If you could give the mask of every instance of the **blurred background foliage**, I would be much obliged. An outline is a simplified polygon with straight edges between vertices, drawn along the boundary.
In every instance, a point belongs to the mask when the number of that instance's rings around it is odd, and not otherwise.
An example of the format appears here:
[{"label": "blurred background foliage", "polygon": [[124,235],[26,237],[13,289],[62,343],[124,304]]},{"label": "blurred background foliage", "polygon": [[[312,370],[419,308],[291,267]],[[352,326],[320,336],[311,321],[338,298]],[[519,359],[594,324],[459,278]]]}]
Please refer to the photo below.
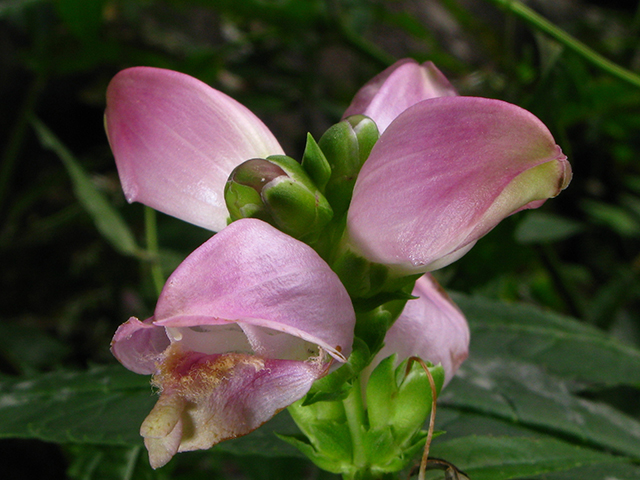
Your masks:
[{"label": "blurred background foliage", "polygon": [[[448,289],[510,302],[522,301],[575,317],[637,348],[640,335],[640,88],[599,68],[505,10],[494,0],[5,0],[0,3],[0,349],[0,373],[8,378],[115,363],[107,348],[114,329],[131,315],[147,318],[157,299],[150,272],[154,259],[145,253],[145,213],[142,205],[126,205],[102,124],[106,86],[115,73],[126,67],[141,65],[169,68],[193,75],[245,104],[269,126],[290,156],[300,159],[307,130],[318,138],[342,113],[359,87],[392,62],[403,57],[434,61],[462,94],[504,99],[532,111],[547,124],[573,165],[574,177],[569,189],[538,211],[521,213],[506,220],[461,260],[437,274]],[[632,2],[596,0],[534,0],[527,5],[605,57],[630,70],[640,72],[640,11]],[[41,478],[88,478],[98,447],[63,446],[26,440],[0,440],[0,459],[12,478],[29,478],[24,469]],[[325,478],[302,460],[285,463],[286,476],[278,475],[280,459],[235,463],[231,454],[191,456],[201,462],[184,477],[178,460],[170,478],[253,478],[294,478],[296,469],[315,478]],[[165,276],[210,233],[158,214],[160,259]],[[139,448],[100,451],[102,468],[123,468],[129,478],[168,478],[169,473],[138,472],[135,459],[145,456]],[[590,393],[633,416],[640,415],[637,389],[612,388]],[[30,463],[10,461],[20,456],[34,459]],[[103,462],[111,454],[118,460]]]}]

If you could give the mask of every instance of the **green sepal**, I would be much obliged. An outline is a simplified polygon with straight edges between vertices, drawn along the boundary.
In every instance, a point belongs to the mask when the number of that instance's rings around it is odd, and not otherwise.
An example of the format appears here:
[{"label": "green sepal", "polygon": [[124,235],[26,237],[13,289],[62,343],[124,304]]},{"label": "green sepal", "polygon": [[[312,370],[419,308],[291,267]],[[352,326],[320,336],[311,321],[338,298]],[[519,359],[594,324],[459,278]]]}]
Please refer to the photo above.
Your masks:
[{"label": "green sepal", "polygon": [[351,465],[351,461],[343,463],[337,462],[334,458],[326,457],[324,454],[317,452],[313,445],[308,442],[306,438],[280,434],[276,433],[276,436],[299,450],[317,466],[323,470],[333,473],[340,474],[350,471],[354,469]]},{"label": "green sepal", "polygon": [[307,133],[307,141],[301,163],[302,167],[319,190],[324,193],[326,185],[331,175],[331,167],[323,152],[311,134]]},{"label": "green sepal", "polygon": [[[414,361],[407,370],[408,359],[401,362],[398,367],[394,367],[398,355],[393,354],[382,361],[373,371],[366,386],[367,414],[371,430],[381,430],[388,426],[392,429],[395,445],[403,449],[420,430],[429,416],[432,406],[432,394],[430,382],[426,373],[420,364]],[[439,365],[429,367],[437,392],[441,389],[444,382],[444,369]]]},{"label": "green sepal", "polygon": [[[413,362],[408,372],[406,371],[407,359],[400,364],[396,372],[397,377],[401,379],[398,388],[398,393],[394,403],[394,408],[391,422],[393,426],[397,442],[403,445],[415,435],[426,421],[432,409],[432,394],[430,382],[425,371],[418,362]],[[427,366],[433,378],[437,394],[441,391],[445,378],[444,368],[440,364],[435,366]]]},{"label": "green sepal", "polygon": [[[341,402],[322,402],[311,405],[303,406],[302,401],[298,401],[288,407],[289,413],[305,437],[291,437],[279,436],[299,449],[320,467],[334,473],[343,473],[352,469],[352,459],[353,455],[351,435],[349,429]],[[330,464],[330,469],[324,466]]]},{"label": "green sepal", "polygon": [[393,354],[380,362],[374,370],[369,378],[366,388],[367,410],[370,428],[373,430],[381,430],[388,426],[393,415],[395,404],[395,400],[398,395],[398,386],[396,381],[395,366],[397,354]]},{"label": "green sepal", "polygon": [[336,215],[341,215],[347,211],[357,176],[364,162],[367,158],[379,136],[377,127],[372,119],[358,114],[334,125],[327,130],[320,139],[318,144],[330,166],[331,174],[325,189],[325,194]]},{"label": "green sepal", "polygon": [[331,267],[338,275],[354,302],[354,306],[358,305],[361,310],[369,309],[395,299],[406,298],[411,298],[409,293],[401,293],[406,290],[410,293],[415,282],[423,274],[417,274],[400,276],[394,275],[391,269],[386,265],[369,261],[358,253],[354,252],[349,246],[345,245],[344,242],[338,247],[338,251],[330,261]]},{"label": "green sepal", "polygon": [[383,428],[377,429],[370,429],[364,434],[362,439],[366,457],[370,463],[370,468],[372,472],[376,471],[385,473],[394,470],[381,469],[380,466],[385,466],[401,453],[398,448],[394,439],[391,427],[387,425]]}]

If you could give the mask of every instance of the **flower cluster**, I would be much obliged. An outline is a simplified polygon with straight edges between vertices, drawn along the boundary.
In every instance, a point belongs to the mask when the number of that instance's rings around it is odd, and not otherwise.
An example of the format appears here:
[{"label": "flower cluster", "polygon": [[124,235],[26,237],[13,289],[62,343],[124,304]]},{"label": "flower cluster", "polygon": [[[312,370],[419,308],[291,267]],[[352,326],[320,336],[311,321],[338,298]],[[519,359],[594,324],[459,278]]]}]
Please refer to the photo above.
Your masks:
[{"label": "flower cluster", "polygon": [[505,217],[525,208],[536,208],[566,187],[572,175],[569,164],[546,127],[532,113],[498,100],[460,96],[433,64],[402,60],[384,71],[359,90],[340,123],[331,127],[317,143],[310,137],[301,163],[285,156],[277,140],[257,117],[230,97],[185,74],[141,66],[120,72],[108,86],[105,124],[126,198],[218,233],[192,253],[167,280],[152,317],[142,322],[133,317],[115,333],[111,350],[122,364],[136,373],[151,374],[161,396],[141,428],[153,468],[165,465],[176,452],[208,448],[223,440],[246,434],[271,418],[275,413],[305,396],[314,382],[348,360],[355,335],[368,339],[370,369],[394,353],[398,361],[414,356],[442,366],[447,383],[468,353],[469,333],[465,318],[427,273],[457,260]]}]

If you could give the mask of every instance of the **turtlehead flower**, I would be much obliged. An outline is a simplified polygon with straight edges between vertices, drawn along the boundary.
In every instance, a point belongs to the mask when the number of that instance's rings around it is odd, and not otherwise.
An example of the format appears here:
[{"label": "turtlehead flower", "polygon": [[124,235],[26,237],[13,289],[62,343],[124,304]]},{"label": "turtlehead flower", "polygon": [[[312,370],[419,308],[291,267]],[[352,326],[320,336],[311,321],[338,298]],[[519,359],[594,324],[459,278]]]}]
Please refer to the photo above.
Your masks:
[{"label": "turtlehead flower", "polygon": [[467,322],[463,314],[429,273],[418,279],[411,294],[417,298],[409,300],[399,317],[386,334],[383,347],[366,370],[371,371],[383,360],[396,352],[398,363],[407,358],[416,356],[435,365],[441,364],[445,373],[445,385],[451,380],[462,363],[468,357],[470,334]]},{"label": "turtlehead flower", "polygon": [[138,373],[151,375],[161,396],[141,428],[152,466],[156,468],[166,464],[176,452],[208,448],[221,441],[246,434],[260,426],[279,411],[305,395],[315,380],[328,373],[332,361],[344,362],[350,353],[355,321],[355,314],[349,297],[337,276],[311,248],[259,220],[241,219],[225,228],[192,253],[170,276],[160,296],[153,317],[142,322],[132,317],[116,331],[112,344],[112,352],[125,367]]},{"label": "turtlehead flower", "polygon": [[[344,115],[365,114],[373,118],[382,133],[358,174],[353,192],[341,194],[349,206],[344,246],[372,262],[387,265],[399,275],[421,273],[440,268],[458,259],[502,219],[524,208],[535,208],[564,189],[572,178],[570,165],[544,124],[528,111],[499,100],[458,96],[442,74],[429,62],[422,65],[404,59],[377,76],[358,93]],[[160,69],[140,67],[119,72],[110,85],[107,96],[106,127],[128,201],[138,201],[192,223],[217,231],[223,228],[229,216],[224,200],[224,186],[233,168],[247,160],[282,154],[281,148],[266,126],[245,108],[227,96],[186,75]]]}]

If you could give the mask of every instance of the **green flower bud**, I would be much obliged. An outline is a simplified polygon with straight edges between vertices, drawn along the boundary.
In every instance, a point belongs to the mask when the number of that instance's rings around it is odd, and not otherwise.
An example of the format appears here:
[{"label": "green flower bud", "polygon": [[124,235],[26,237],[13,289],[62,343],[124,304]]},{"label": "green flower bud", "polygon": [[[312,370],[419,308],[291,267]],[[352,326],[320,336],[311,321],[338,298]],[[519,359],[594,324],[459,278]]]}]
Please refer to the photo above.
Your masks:
[{"label": "green flower bud", "polygon": [[245,162],[234,169],[229,178],[225,187],[225,199],[232,221],[249,217],[262,219],[295,238],[307,241],[313,241],[331,219],[333,215],[330,205],[298,163],[287,156],[273,156],[266,159],[253,159]]},{"label": "green flower bud", "polygon": [[337,215],[344,213],[348,208],[356,178],[361,168],[379,137],[379,133],[376,124],[369,118],[362,115],[355,115],[330,127],[321,138],[318,144],[325,156],[331,169],[331,174],[325,189],[325,194]]},{"label": "green flower bud", "polygon": [[325,187],[331,176],[331,167],[324,154],[311,134],[307,134],[307,141],[301,164],[303,168],[321,192],[324,192]]},{"label": "green flower bud", "polygon": [[236,220],[240,218],[258,218],[270,222],[271,216],[267,207],[263,202],[261,194],[263,188],[278,177],[286,176],[286,172],[276,165],[264,159],[253,159],[245,162],[233,170],[225,186],[225,201],[232,220]]}]

